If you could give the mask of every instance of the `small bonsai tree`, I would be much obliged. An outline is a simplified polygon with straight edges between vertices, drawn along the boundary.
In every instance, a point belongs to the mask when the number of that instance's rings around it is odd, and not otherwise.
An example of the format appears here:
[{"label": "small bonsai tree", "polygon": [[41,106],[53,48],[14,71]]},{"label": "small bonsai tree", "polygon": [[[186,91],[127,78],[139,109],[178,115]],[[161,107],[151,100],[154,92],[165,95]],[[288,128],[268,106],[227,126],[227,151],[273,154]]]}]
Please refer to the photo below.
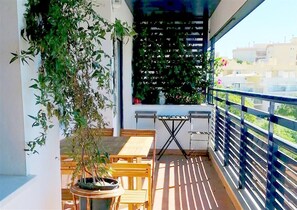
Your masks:
[{"label": "small bonsai tree", "polygon": [[28,143],[25,151],[36,153],[37,145],[41,146],[45,144],[47,130],[53,126],[50,121],[51,117],[56,116],[63,128],[63,133],[67,136],[74,135],[71,151],[73,156],[78,163],[73,177],[81,176],[83,182],[88,174],[93,176],[93,182],[98,181],[98,177],[104,176],[109,172],[106,164],[109,155],[98,149],[93,132],[91,132],[91,127],[102,128],[106,126],[101,110],[108,108],[112,105],[107,96],[110,92],[110,70],[110,56],[105,53],[101,42],[109,35],[113,38],[133,35],[134,31],[125,23],[121,23],[118,19],[114,23],[110,23],[101,17],[94,9],[95,3],[90,0],[29,0],[26,4],[25,18],[26,26],[21,33],[22,37],[28,42],[29,48],[18,53],[14,53],[11,62],[18,59],[25,63],[40,55],[41,61],[37,78],[32,79],[33,83],[30,87],[39,91],[36,97],[36,104],[42,107],[37,114],[29,117],[34,119],[33,126],[40,126],[42,130],[41,135]]}]

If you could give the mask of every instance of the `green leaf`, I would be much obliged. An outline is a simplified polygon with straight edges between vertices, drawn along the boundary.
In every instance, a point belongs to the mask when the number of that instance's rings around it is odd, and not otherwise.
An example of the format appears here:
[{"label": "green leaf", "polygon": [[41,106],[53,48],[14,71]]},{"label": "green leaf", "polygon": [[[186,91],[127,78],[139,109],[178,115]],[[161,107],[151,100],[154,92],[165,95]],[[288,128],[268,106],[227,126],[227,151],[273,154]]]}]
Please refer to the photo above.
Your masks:
[{"label": "green leaf", "polygon": [[39,89],[38,85],[36,84],[34,84],[28,87],[35,89]]},{"label": "green leaf", "polygon": [[38,119],[38,118],[31,115],[28,115],[29,117],[37,121]]}]

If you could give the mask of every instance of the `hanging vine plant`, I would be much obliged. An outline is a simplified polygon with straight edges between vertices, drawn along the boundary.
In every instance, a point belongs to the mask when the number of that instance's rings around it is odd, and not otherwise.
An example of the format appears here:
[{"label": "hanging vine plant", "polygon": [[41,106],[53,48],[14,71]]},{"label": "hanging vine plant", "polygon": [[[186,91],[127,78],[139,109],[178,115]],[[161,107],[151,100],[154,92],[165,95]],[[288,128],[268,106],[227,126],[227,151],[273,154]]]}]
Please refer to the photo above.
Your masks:
[{"label": "hanging vine plant", "polygon": [[[95,138],[90,130],[92,126],[99,128],[103,128],[107,125],[102,115],[101,110],[108,108],[112,105],[107,96],[110,92],[110,56],[103,51],[102,42],[106,37],[111,36],[111,39],[121,38],[124,36],[133,36],[135,31],[125,23],[121,23],[118,19],[113,23],[108,22],[97,13],[95,9],[97,6],[94,1],[88,0],[28,0],[24,16],[26,24],[25,28],[21,32],[22,37],[28,42],[29,47],[19,53],[14,53],[11,62],[20,59],[23,63],[27,63],[31,60],[40,55],[41,61],[37,78],[32,79],[33,83],[30,87],[40,92],[36,96],[36,102],[41,108],[36,115],[29,115],[34,121],[33,126],[37,126],[42,128],[39,136],[27,143],[26,151],[36,153],[37,147],[45,144],[47,136],[48,129],[52,127],[50,120],[53,116],[56,116],[63,128],[63,132],[67,136],[75,133],[73,148],[74,156],[78,163],[76,175],[82,171],[82,174],[89,173],[96,177],[104,174],[108,172],[105,168],[105,164],[108,158],[108,153],[103,158],[104,151],[98,151],[96,145]],[[98,166],[103,163],[102,168]]]}]

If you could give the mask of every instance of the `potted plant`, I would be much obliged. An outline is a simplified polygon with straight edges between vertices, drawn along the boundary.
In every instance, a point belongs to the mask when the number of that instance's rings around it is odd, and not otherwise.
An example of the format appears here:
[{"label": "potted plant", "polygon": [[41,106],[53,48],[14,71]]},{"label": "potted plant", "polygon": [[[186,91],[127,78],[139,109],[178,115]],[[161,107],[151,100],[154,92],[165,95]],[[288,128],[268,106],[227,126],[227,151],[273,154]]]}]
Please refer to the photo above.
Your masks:
[{"label": "potted plant", "polygon": [[143,83],[138,83],[137,87],[134,89],[135,93],[133,99],[133,103],[136,104],[141,104],[144,99],[146,98],[147,92],[149,88],[148,85],[147,85]]},{"label": "potted plant", "polygon": [[136,93],[133,99],[133,103],[136,104],[141,104],[142,102],[145,98],[143,94],[139,92],[137,93]]},{"label": "potted plant", "polygon": [[110,92],[109,84],[110,80],[109,65],[103,63],[109,63],[111,57],[103,51],[102,42],[110,33],[111,39],[115,39],[134,35],[133,29],[126,24],[117,20],[113,23],[108,22],[96,12],[94,2],[90,0],[66,0],[60,1],[50,0],[46,1],[40,0],[28,0],[24,16],[26,25],[21,32],[22,37],[28,42],[28,48],[19,52],[13,53],[12,62],[18,59],[26,63],[40,55],[41,61],[37,78],[33,78],[31,88],[40,92],[36,96],[36,104],[41,107],[36,115],[29,115],[34,121],[33,126],[41,126],[40,135],[28,143],[25,150],[37,154],[37,146],[45,145],[47,130],[52,127],[51,118],[55,116],[63,128],[64,136],[72,136],[71,155],[77,163],[72,179],[78,178],[80,186],[85,186],[95,190],[103,181],[102,177],[109,176],[110,169],[107,164],[109,159],[108,154],[98,148],[95,140],[99,138],[92,131],[92,127],[103,128],[107,125],[100,111],[112,106],[107,96]]}]

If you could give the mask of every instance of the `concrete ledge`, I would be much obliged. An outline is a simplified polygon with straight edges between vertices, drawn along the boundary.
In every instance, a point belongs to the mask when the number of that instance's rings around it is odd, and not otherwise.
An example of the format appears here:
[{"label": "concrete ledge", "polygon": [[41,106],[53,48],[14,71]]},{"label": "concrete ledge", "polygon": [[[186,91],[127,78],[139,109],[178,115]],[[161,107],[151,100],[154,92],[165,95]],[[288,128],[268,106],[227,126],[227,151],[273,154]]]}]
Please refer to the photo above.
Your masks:
[{"label": "concrete ledge", "polygon": [[36,176],[20,176],[4,175],[0,175],[0,210],[5,203],[9,202],[10,199],[14,197],[16,193],[20,192],[20,191],[25,185],[29,186],[28,183]]}]

